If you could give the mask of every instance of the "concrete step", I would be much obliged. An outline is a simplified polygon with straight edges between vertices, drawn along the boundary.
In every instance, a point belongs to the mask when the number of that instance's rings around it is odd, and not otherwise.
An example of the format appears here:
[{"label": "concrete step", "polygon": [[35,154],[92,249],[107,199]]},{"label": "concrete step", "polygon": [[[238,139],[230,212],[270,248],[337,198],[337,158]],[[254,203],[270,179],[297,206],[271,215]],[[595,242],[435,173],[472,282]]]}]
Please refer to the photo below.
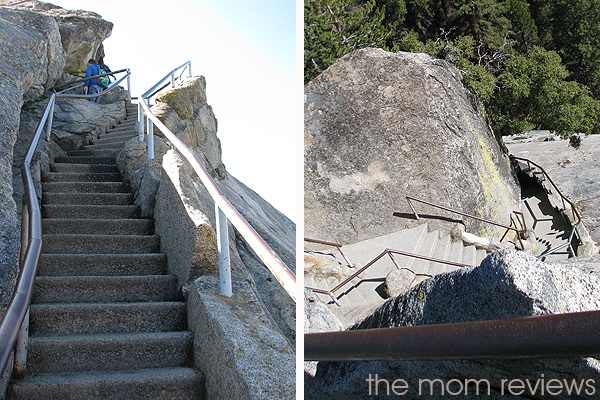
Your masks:
[{"label": "concrete step", "polygon": [[190,368],[178,367],[180,368],[167,368],[145,369],[72,373],[41,374],[29,375],[25,380],[14,380],[9,387],[9,398],[15,400],[46,400],[69,399],[104,400],[140,400],[144,399],[167,400],[205,400],[205,383],[203,375]]},{"label": "concrete step", "polygon": [[82,205],[129,205],[133,204],[133,193],[66,193],[46,192],[42,194],[42,204],[59,204]]},{"label": "concrete step", "polygon": [[114,155],[108,156],[71,156],[67,155],[67,156],[56,157],[54,160],[55,163],[84,164],[97,164],[112,165],[116,165],[116,158]]},{"label": "concrete step", "polygon": [[81,150],[71,150],[66,153],[70,156],[104,156],[108,157],[109,156],[116,156],[122,149],[122,147],[118,148],[104,149],[93,150],[95,149]]},{"label": "concrete step", "polygon": [[122,182],[121,173],[101,173],[57,172],[47,172],[42,174],[42,181],[45,182]]},{"label": "concrete step", "polygon": [[472,266],[477,266],[476,255],[476,250],[475,246],[470,245],[472,246],[465,246],[463,250],[463,263]]},{"label": "concrete step", "polygon": [[131,193],[131,188],[129,184],[125,182],[101,182],[97,183],[93,182],[42,182],[42,192],[76,193]]},{"label": "concrete step", "polygon": [[32,303],[61,303],[66,302],[81,303],[128,302],[172,301],[177,299],[178,292],[177,281],[175,275],[145,275],[141,276],[62,276],[58,277],[40,276],[36,279],[32,296]]},{"label": "concrete step", "polygon": [[110,130],[109,130],[104,134],[100,136],[100,138],[104,138],[107,136],[118,134],[133,134],[135,131],[137,134],[137,125],[136,123],[132,123],[130,124],[120,125]]},{"label": "concrete step", "polygon": [[106,235],[110,234],[115,235],[150,235],[154,233],[154,223],[153,219],[56,219],[44,218],[42,221],[42,230],[44,234],[99,234]]},{"label": "concrete step", "polygon": [[32,304],[30,310],[30,335],[36,336],[82,334],[117,333],[161,332],[178,331],[185,330],[187,325],[186,306],[184,302],[162,302],[130,303],[110,303],[94,304],[90,303],[72,304]]},{"label": "concrete step", "polygon": [[186,331],[168,332],[100,334],[56,336],[33,336],[29,337],[27,369],[29,373],[53,373],[91,371],[109,371],[148,368],[181,367],[190,365],[193,339],[191,333]]},{"label": "concrete step", "polygon": [[130,138],[129,139],[113,140],[105,142],[97,143],[95,143],[81,147],[81,150],[91,150],[95,151],[104,149],[108,149],[123,148],[125,144]]},{"label": "concrete step", "polygon": [[110,137],[106,138],[103,137],[95,140],[88,146],[96,146],[110,144],[124,145],[127,141],[134,137],[134,135],[130,134],[125,135],[125,134],[121,136]]},{"label": "concrete step", "polygon": [[155,235],[95,235],[73,234],[44,234],[42,240],[42,253],[51,254],[62,254],[66,253],[79,254],[137,254],[158,252],[159,241],[159,237]]},{"label": "concrete step", "polygon": [[[452,247],[452,243],[450,235],[446,235],[438,241],[437,247],[433,255],[433,258],[450,261],[450,252]],[[436,262],[431,262],[429,268],[429,275],[435,275],[446,272],[456,269],[457,268],[450,265]]]},{"label": "concrete step", "polygon": [[43,204],[41,210],[43,218],[57,218],[80,219],[114,219],[137,218],[140,216],[140,209],[138,205],[74,205],[52,204]]},{"label": "concrete step", "polygon": [[483,260],[484,259],[487,257],[488,253],[484,250],[476,250],[476,262],[475,266],[479,266]]},{"label": "concrete step", "polygon": [[[437,229],[426,234],[420,242],[418,247],[415,249],[414,254],[432,258],[434,254],[438,244],[440,232]],[[416,258],[412,258],[408,266],[415,274],[430,274],[431,262],[426,260]]]},{"label": "concrete step", "polygon": [[166,255],[161,253],[150,253],[146,254],[41,254],[38,264],[38,276],[75,276],[79,275],[90,276],[119,276],[142,275],[157,275],[164,274],[166,270]]},{"label": "concrete step", "polygon": [[119,169],[116,165],[94,164],[79,164],[57,163],[50,163],[50,172],[63,172],[84,173],[119,173]]},{"label": "concrete step", "polygon": [[448,260],[451,261],[459,263],[463,263],[463,260],[464,246],[462,241],[453,241],[451,245],[451,248],[448,256]]}]

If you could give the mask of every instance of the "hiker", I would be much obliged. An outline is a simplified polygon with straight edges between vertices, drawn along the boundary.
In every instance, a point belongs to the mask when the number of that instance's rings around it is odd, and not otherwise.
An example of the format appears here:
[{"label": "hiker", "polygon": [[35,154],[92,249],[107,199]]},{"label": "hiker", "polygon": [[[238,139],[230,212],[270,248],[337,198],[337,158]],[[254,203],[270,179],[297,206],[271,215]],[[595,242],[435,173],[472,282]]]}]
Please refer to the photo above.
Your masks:
[{"label": "hiker", "polygon": [[[84,94],[94,94],[101,93],[103,89],[97,82],[97,77],[96,79],[92,79],[85,82],[84,89]],[[99,75],[100,67],[96,63],[94,59],[89,59],[87,65],[86,73],[84,78],[88,78],[95,75]],[[101,97],[96,97],[88,99],[93,102],[98,103],[100,98]]]},{"label": "hiker", "polygon": [[104,63],[103,57],[100,57],[98,60],[98,64],[101,69],[106,73],[112,72],[110,68],[105,64]]}]

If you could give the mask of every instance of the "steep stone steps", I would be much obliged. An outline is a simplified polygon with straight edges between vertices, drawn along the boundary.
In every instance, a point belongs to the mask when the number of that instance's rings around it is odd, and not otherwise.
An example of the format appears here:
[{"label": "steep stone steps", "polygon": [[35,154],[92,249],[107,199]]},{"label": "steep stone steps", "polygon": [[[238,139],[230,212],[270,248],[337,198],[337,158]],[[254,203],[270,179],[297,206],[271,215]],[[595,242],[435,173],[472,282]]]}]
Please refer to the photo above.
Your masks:
[{"label": "steep stone steps", "polygon": [[118,333],[53,335],[49,336],[35,335],[29,338],[28,352],[28,372],[33,374],[42,373],[62,373],[66,371],[103,371],[128,370],[144,368],[183,367],[189,364],[193,338],[190,332],[184,331],[169,332]]},{"label": "steep stone steps", "polygon": [[69,254],[59,253],[57,254],[41,254],[38,266],[38,274],[41,276],[74,276],[78,275],[87,276],[127,276],[131,275],[135,276],[164,274],[166,270],[166,256],[161,253],[133,254]]},{"label": "steep stone steps", "polygon": [[104,164],[81,164],[69,163],[71,164],[63,163],[50,163],[50,172],[62,172],[85,173],[120,173],[118,168],[116,165]]},{"label": "steep stone steps", "polygon": [[[466,246],[461,242],[453,242],[449,235],[444,235],[438,230],[429,231],[428,224],[421,224],[414,228],[401,230],[387,235],[344,246],[343,250],[347,257],[359,268],[367,264],[387,248],[433,258],[476,266],[488,255],[484,250],[478,250],[473,246]],[[360,307],[364,305],[381,303],[385,300],[384,286],[387,274],[400,268],[410,270],[417,278],[451,271],[460,268],[446,264],[393,254],[393,259],[387,255],[381,258],[359,276],[346,285],[335,294],[342,307]],[[336,278],[332,277],[326,279],[318,280],[311,276],[305,278],[308,287],[330,290],[341,282]],[[317,294],[326,304],[334,304],[327,295]]]},{"label": "steep stone steps", "polygon": [[34,287],[32,298],[36,303],[51,303],[70,302],[74,303],[121,302],[173,301],[179,299],[176,278],[170,275],[145,275],[143,276],[101,276],[51,277],[39,276]]},{"label": "steep stone steps", "polygon": [[158,252],[160,238],[154,234],[154,220],[140,218],[139,206],[134,205],[130,185],[123,181],[114,160],[127,138],[135,136],[137,106],[129,107],[127,121],[108,131],[98,142],[55,159],[48,172],[42,174],[42,251],[38,265],[38,273],[32,296],[26,377],[9,384],[8,399],[205,399],[204,377],[192,368],[193,335],[187,331],[187,311],[175,277],[166,273],[166,256]]},{"label": "steep stone steps", "polygon": [[111,172],[113,173],[102,172],[90,173],[86,172],[82,173],[76,172],[49,172],[41,174],[44,182],[121,182],[121,176],[119,172]]},{"label": "steep stone steps", "polygon": [[[179,331],[186,329],[186,307],[182,302],[173,302],[167,303],[162,301],[130,304],[114,303],[90,304],[86,303],[52,304],[41,304],[33,305],[30,310],[30,334],[35,335],[55,335],[67,332],[71,334],[127,333],[148,332],[158,331],[162,332]],[[93,324],[79,324],[82,319],[93,321]]]},{"label": "steep stone steps", "polygon": [[48,205],[43,205],[41,209],[43,218],[64,218],[69,217],[77,219],[104,219],[109,217],[118,218],[137,218],[140,214],[139,206],[135,205],[72,205],[50,204]]},{"label": "steep stone steps", "polygon": [[[185,399],[204,399],[204,387],[203,378],[198,376],[194,371],[188,368],[152,368],[150,369],[138,369],[126,371],[104,371],[75,373],[53,374],[42,374],[30,377],[22,382],[17,389],[12,391],[12,399],[36,400],[75,399],[92,399],[96,400],[109,399],[151,399],[162,400]],[[43,392],[40,393],[39,387],[43,387]]]},{"label": "steep stone steps", "polygon": [[42,194],[42,200],[46,205],[51,204],[69,204],[74,205],[78,204],[99,205],[129,205],[133,203],[133,195],[131,192],[127,193],[48,193]]},{"label": "steep stone steps", "polygon": [[123,235],[149,235],[153,233],[154,229],[153,219],[145,219],[86,219],[44,218],[42,221],[43,230],[48,234],[82,234]]}]

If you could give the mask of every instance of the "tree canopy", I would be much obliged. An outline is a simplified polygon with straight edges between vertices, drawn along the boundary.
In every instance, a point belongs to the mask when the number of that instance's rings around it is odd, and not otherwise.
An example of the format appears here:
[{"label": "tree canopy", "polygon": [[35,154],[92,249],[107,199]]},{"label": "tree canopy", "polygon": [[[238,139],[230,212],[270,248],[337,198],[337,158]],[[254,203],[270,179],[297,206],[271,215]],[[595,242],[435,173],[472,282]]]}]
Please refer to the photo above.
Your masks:
[{"label": "tree canopy", "polygon": [[563,0],[305,0],[305,82],[310,81],[340,57],[355,49],[366,47],[380,47],[386,50],[424,52],[452,63],[463,72],[463,83],[484,101],[491,126],[503,135],[514,134],[533,129],[550,129],[565,137],[571,137],[573,145],[578,146],[576,133],[599,133],[600,100],[600,0],[584,0],[576,2]]}]

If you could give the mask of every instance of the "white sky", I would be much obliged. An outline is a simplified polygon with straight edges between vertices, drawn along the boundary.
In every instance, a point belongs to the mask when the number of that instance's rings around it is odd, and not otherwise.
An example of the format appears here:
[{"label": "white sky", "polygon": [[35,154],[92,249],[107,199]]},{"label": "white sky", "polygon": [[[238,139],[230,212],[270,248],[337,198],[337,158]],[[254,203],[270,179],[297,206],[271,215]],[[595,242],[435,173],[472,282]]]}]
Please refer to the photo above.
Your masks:
[{"label": "white sky", "polygon": [[82,9],[95,12],[114,24],[112,35],[104,43],[106,55],[104,61],[113,70],[131,68],[133,97],[149,88],[171,70],[187,61],[191,61],[193,75],[202,75],[206,78],[208,104],[212,106],[218,122],[218,134],[222,147],[222,158],[228,172],[259,194],[291,219],[297,222],[297,136],[302,119],[298,111],[300,93],[296,57],[296,2],[292,0],[175,0],[169,1],[143,0],[49,0],[54,4],[69,9]]}]

